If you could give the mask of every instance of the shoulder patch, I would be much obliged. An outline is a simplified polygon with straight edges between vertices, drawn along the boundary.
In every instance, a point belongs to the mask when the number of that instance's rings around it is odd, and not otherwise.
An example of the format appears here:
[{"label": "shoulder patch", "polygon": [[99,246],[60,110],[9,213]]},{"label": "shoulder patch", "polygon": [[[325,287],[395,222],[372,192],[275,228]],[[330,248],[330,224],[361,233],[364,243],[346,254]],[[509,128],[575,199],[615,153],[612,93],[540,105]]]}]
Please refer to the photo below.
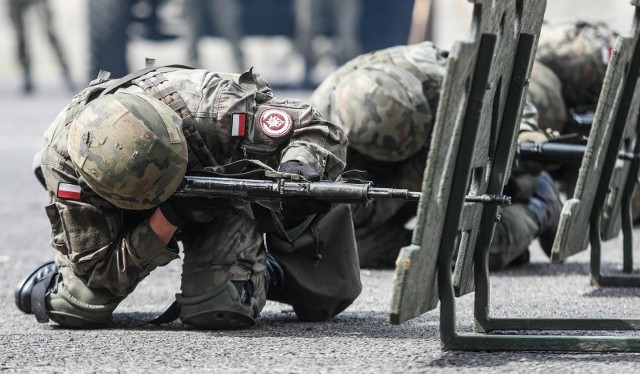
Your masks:
[{"label": "shoulder patch", "polygon": [[56,194],[57,198],[61,199],[72,200],[80,200],[81,196],[82,188],[78,185],[60,182],[58,185],[57,193]]},{"label": "shoulder patch", "polygon": [[258,119],[258,126],[261,132],[267,136],[273,138],[279,138],[289,134],[293,127],[293,116],[288,112],[281,109],[267,109],[261,113]]},{"label": "shoulder patch", "polygon": [[231,137],[245,137],[246,121],[246,113],[239,113],[235,112],[237,113],[232,113],[232,120]]}]

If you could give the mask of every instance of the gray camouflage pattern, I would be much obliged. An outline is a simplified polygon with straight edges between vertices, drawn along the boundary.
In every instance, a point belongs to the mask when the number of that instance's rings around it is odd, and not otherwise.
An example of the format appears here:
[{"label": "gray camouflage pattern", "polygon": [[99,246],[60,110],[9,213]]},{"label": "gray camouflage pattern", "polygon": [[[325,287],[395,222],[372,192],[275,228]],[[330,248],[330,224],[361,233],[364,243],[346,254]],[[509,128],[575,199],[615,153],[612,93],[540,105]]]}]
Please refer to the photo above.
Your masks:
[{"label": "gray camouflage pattern", "polygon": [[326,78],[311,95],[311,103],[329,120],[333,119],[332,106],[332,93],[335,87],[351,72],[365,66],[379,65],[391,65],[399,67],[414,75],[422,83],[422,91],[433,113],[435,113],[438,104],[439,94],[446,68],[446,52],[437,48],[432,42],[424,42],[414,45],[393,47],[358,56],[348,62]]},{"label": "gray camouflage pattern", "polygon": [[420,81],[408,72],[398,67],[390,65],[373,65],[355,70],[336,86],[332,104],[333,121],[342,125],[349,141],[349,146],[374,159],[386,161],[402,161],[413,155],[425,146],[432,121],[431,111],[421,90]]},{"label": "gray camouflage pattern", "polygon": [[[428,152],[428,143],[435,117],[442,84],[446,70],[446,52],[439,49],[429,41],[418,44],[388,48],[359,56],[348,62],[326,78],[312,94],[311,101],[328,119],[343,127],[348,135],[349,145],[347,169],[366,170],[366,178],[379,187],[407,188],[416,191],[421,190],[422,180]],[[386,118],[378,114],[386,111],[370,108],[377,104],[387,108],[392,107],[379,98],[377,103],[371,97],[378,84],[370,79],[366,73],[386,65],[410,73],[421,83],[422,92],[427,102],[429,111],[424,111],[422,106],[417,106],[422,123],[421,129],[414,129],[420,143],[426,145],[416,149],[398,149],[397,141],[374,143],[375,147],[364,148],[361,141],[367,134],[372,140],[380,127],[371,125],[374,121],[361,121],[371,112],[378,115],[378,122]],[[407,221],[415,215],[417,205],[409,202],[377,200],[365,206],[359,205],[352,207],[360,263],[362,267],[392,267],[400,247],[410,244],[411,232],[405,228]],[[527,246],[538,230],[523,222],[504,225],[507,229],[497,233],[505,238],[494,241],[493,252],[510,260],[518,256]],[[538,131],[538,114],[535,107],[529,102],[525,102],[519,131]],[[526,228],[526,232],[521,235],[510,235],[508,230]],[[526,244],[513,242],[512,238],[526,238]],[[397,128],[404,129],[401,125],[389,126],[388,131]],[[404,95],[419,96],[406,91]]]},{"label": "gray camouflage pattern", "polygon": [[587,106],[595,107],[602,85],[608,61],[607,49],[613,48],[618,34],[604,23],[591,23],[580,20],[564,20],[543,24],[539,40],[536,56],[536,60],[544,64],[554,72],[562,84],[562,94],[567,108],[577,108]]},{"label": "gray camouflage pattern", "polygon": [[[239,75],[217,74],[209,71],[184,69],[163,73],[166,80],[158,85],[145,88],[134,85],[119,88],[116,92],[144,94],[150,96],[159,91],[174,88],[185,103],[206,145],[219,165],[250,157],[276,167],[280,161],[295,160],[311,165],[328,179],[335,179],[343,170],[346,157],[346,137],[339,127],[324,119],[316,109],[300,101],[273,98],[263,80],[257,78],[252,82],[241,80]],[[51,244],[59,252],[56,261],[68,269],[82,284],[100,292],[101,298],[85,300],[99,304],[105,299],[119,300],[130,294],[139,282],[158,266],[162,266],[179,257],[176,243],[165,246],[150,228],[148,218],[154,210],[135,211],[118,208],[92,191],[83,189],[80,201],[58,198],[56,194],[59,182],[78,184],[79,172],[71,160],[68,143],[69,126],[65,126],[66,107],[46,131],[42,154],[42,169],[51,203],[45,208],[52,227]],[[191,295],[205,291],[187,279],[197,279],[208,287],[214,287],[229,279],[253,279],[259,305],[264,305],[264,257],[262,253],[262,238],[245,208],[231,201],[221,201],[214,217],[199,215],[204,223],[191,229],[187,226],[180,235],[189,235],[189,230],[195,230],[184,253],[186,266],[183,270],[183,290]],[[267,137],[257,126],[258,117],[267,110],[286,111],[292,120],[290,131],[279,137]],[[235,112],[247,113],[246,132],[244,137],[231,137],[231,115]],[[212,261],[198,267],[190,265],[207,254]],[[147,82],[157,74],[153,72],[141,78],[140,82]],[[164,99],[167,104],[176,99],[175,95]],[[222,232],[232,224],[235,232]],[[227,227],[214,223],[227,222]]]},{"label": "gray camouflage pattern", "polygon": [[89,103],[75,120],[69,125],[68,146],[69,155],[75,167],[93,191],[113,204],[124,209],[146,209],[153,208],[169,198],[176,190],[181,183],[187,167],[187,143],[181,131],[182,121],[178,115],[160,101],[144,95],[132,94],[115,94],[101,97]]},{"label": "gray camouflage pattern", "polygon": [[547,66],[536,60],[532,70],[527,100],[534,106],[538,113],[538,121],[539,127],[543,130],[550,129],[562,134],[564,130],[567,119],[567,109],[561,92],[562,84],[556,75]]}]

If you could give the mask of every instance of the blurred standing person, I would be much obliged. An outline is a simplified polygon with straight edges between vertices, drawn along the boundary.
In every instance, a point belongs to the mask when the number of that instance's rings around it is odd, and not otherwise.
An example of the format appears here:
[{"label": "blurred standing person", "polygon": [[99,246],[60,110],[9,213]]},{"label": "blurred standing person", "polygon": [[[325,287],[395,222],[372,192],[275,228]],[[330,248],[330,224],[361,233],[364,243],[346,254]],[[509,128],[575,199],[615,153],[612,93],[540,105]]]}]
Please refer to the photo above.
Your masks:
[{"label": "blurred standing person", "polygon": [[136,0],[89,0],[88,5],[89,47],[89,81],[96,78],[100,70],[109,71],[113,78],[125,76],[129,71],[127,57],[128,29],[132,19],[131,8]]},{"label": "blurred standing person", "polygon": [[199,67],[201,63],[198,48],[198,43],[203,37],[207,35],[209,24],[214,24],[221,36],[229,42],[233,52],[234,62],[238,71],[243,71],[246,67],[244,60],[244,55],[241,48],[241,44],[243,33],[241,20],[242,12],[241,5],[238,0],[183,0],[183,15],[186,25],[186,36],[188,48],[188,56],[189,62],[192,66]]},{"label": "blurred standing person", "polygon": [[33,8],[37,13],[39,22],[44,26],[49,41],[57,58],[58,63],[60,66],[65,83],[70,91],[76,91],[71,77],[66,59],[63,53],[57,36],[53,28],[53,15],[47,0],[9,0],[9,14],[15,30],[18,55],[19,60],[23,73],[23,93],[30,94],[33,90],[33,85],[31,65],[31,58],[27,46],[26,26],[25,17],[29,8]]},{"label": "blurred standing person", "polygon": [[311,72],[320,59],[313,47],[313,40],[324,31],[322,13],[331,13],[334,36],[332,40],[332,54],[338,66],[342,65],[352,58],[361,53],[361,47],[358,35],[362,5],[360,0],[294,0],[294,6],[296,33],[296,47],[305,59],[305,85],[311,84]]}]

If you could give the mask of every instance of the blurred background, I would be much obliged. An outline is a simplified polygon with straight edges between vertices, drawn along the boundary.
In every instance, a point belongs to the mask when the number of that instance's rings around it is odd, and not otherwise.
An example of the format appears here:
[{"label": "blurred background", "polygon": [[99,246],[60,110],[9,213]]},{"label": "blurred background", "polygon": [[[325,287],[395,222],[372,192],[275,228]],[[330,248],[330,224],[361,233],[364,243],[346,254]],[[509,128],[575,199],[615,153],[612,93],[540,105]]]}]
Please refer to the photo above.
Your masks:
[{"label": "blurred background", "polygon": [[[311,89],[336,67],[358,54],[395,45],[431,40],[442,48],[449,48],[455,40],[465,38],[470,24],[472,4],[465,0],[0,0],[0,34],[0,94],[34,94],[44,87],[54,87],[70,93],[85,86],[101,69],[110,71],[115,78],[144,66],[145,57],[155,58],[158,64],[182,63],[217,71],[240,72],[252,66],[276,87]],[[566,0],[548,0],[546,19],[577,17],[597,21],[605,21],[623,33],[629,30],[633,12],[628,0],[583,0],[578,3]]]}]

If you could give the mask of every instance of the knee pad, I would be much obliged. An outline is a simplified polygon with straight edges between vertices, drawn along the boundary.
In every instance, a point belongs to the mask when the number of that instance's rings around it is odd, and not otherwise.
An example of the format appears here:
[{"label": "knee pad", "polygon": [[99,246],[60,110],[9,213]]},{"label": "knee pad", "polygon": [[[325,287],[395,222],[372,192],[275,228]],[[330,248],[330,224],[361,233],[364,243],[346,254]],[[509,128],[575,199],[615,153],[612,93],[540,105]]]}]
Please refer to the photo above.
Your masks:
[{"label": "knee pad", "polygon": [[75,328],[97,328],[104,327],[112,322],[112,313],[118,305],[120,300],[103,305],[91,304],[80,300],[70,292],[64,283],[60,282],[54,286],[45,298],[46,315],[54,322],[64,327]]},{"label": "knee pad", "polygon": [[191,297],[185,297],[180,294],[176,294],[176,299],[180,307],[180,318],[184,323],[200,329],[211,329],[215,330],[228,329],[238,329],[247,328],[255,325],[260,308],[256,300],[251,294],[247,288],[248,282],[242,282],[241,287],[236,287],[232,281],[227,282],[202,295]]}]

